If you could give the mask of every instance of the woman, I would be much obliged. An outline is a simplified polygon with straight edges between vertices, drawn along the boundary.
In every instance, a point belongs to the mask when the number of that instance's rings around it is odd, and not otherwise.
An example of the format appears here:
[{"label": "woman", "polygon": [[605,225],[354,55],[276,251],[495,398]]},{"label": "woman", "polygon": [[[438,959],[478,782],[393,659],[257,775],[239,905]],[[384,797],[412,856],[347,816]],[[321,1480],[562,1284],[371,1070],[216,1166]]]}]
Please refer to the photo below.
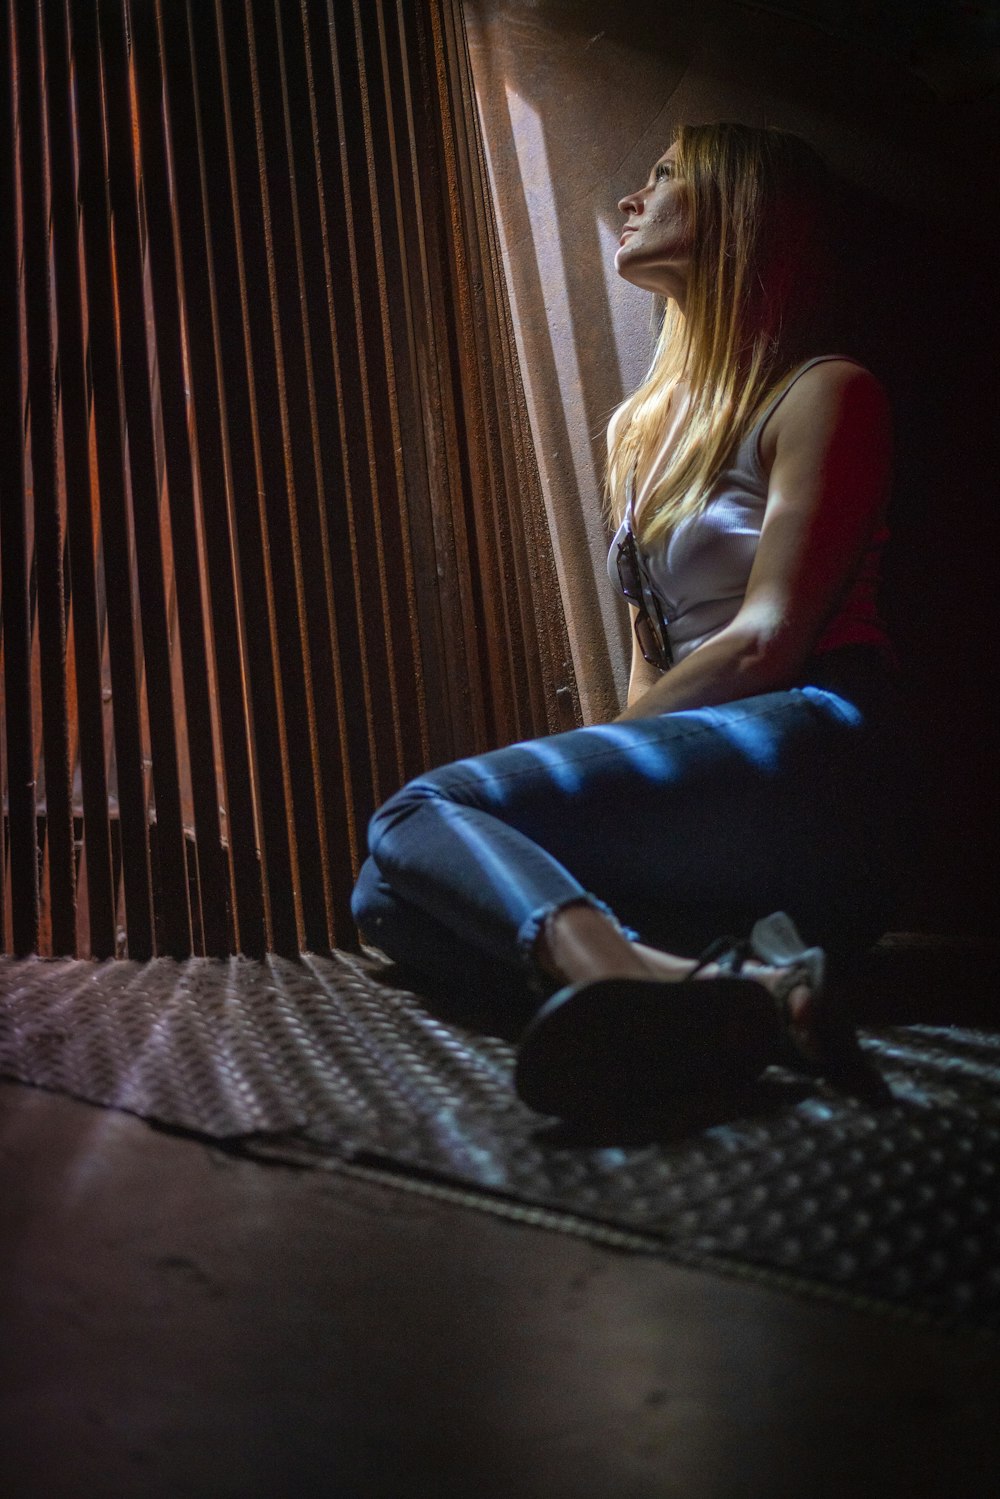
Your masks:
[{"label": "woman", "polygon": [[[614,536],[608,575],[628,600],[635,630],[627,706],[616,720],[467,759],[416,778],[374,816],[353,910],[367,940],[436,983],[474,995],[517,984],[536,1010],[519,1044],[517,1087],[533,1107],[567,1117],[597,1116],[718,1082],[752,1079],[772,1060],[828,1072],[857,1056],[853,1033],[823,990],[823,947],[845,957],[868,946],[884,929],[898,871],[907,858],[912,809],[890,646],[874,606],[891,466],[891,409],[879,379],[839,347],[829,232],[834,185],[824,163],[804,140],[779,130],[723,123],[681,127],[643,186],[618,204],[625,220],[615,265],[620,275],[668,301],[650,373],[609,424],[607,489]],[[698,960],[680,957],[728,930],[750,930],[750,941],[714,940]]]}]

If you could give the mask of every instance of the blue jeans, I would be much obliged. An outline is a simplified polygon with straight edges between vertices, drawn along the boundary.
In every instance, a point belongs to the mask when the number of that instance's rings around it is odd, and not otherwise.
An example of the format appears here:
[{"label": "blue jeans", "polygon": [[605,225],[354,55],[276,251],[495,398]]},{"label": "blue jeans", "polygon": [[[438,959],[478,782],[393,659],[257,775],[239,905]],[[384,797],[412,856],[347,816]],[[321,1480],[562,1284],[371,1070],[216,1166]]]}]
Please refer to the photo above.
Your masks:
[{"label": "blue jeans", "polygon": [[589,727],[525,742],[443,766],[413,779],[381,807],[369,823],[369,857],[361,871],[351,906],[364,938],[423,979],[427,988],[470,999],[545,993],[531,950],[547,914],[583,900],[615,916],[627,936],[676,952],[695,953],[721,932],[745,933],[757,917],[780,908],[792,915],[807,941],[846,955],[871,945],[889,921],[900,871],[913,856],[918,793],[910,751],[914,741],[896,691],[895,676],[873,647],[845,647],[816,658],[794,687],[714,707]]}]

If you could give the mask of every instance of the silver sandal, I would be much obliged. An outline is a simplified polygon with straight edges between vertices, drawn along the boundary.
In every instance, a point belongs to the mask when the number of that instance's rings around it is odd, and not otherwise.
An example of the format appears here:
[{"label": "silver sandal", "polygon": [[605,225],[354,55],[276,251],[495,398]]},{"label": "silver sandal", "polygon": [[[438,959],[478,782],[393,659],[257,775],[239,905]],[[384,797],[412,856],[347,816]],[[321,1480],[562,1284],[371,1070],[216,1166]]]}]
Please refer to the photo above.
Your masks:
[{"label": "silver sandal", "polygon": [[[781,1019],[781,1040],[775,1061],[793,1070],[833,1077],[865,1066],[854,1025],[832,1001],[825,987],[826,959],[821,947],[807,947],[790,916],[780,910],[755,922],[748,940],[736,943],[716,960],[727,965],[727,971],[739,974],[748,958],[755,958],[770,965],[784,969],[771,992]],[[811,994],[808,1021],[797,1025],[790,1011],[789,997],[796,987],[806,986]]]}]

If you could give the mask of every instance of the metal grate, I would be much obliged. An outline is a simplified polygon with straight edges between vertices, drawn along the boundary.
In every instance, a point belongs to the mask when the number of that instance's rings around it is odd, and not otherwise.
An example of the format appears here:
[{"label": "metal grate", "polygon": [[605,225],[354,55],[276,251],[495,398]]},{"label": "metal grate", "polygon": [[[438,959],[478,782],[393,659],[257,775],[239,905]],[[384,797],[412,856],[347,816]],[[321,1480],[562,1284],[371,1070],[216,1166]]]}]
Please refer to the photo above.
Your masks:
[{"label": "metal grate", "polygon": [[0,317],[3,330],[0,442],[4,834],[1,944],[7,951],[126,956],[324,951],[356,942],[348,905],[368,815],[399,783],[428,765],[576,723],[578,708],[516,359],[458,0],[4,0],[0,8]]}]

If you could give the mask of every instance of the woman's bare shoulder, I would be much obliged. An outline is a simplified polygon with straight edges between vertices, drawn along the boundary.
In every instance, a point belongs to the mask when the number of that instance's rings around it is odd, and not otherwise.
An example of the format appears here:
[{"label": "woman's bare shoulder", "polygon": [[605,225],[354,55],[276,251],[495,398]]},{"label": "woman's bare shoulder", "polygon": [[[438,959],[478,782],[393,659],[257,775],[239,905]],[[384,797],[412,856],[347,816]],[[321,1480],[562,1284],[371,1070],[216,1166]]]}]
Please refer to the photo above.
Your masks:
[{"label": "woman's bare shoulder", "polygon": [[826,419],[834,412],[844,408],[849,401],[865,394],[872,400],[888,407],[888,395],[882,383],[867,367],[846,358],[830,358],[813,365],[797,378],[769,417],[760,434],[759,449],[765,473],[770,473],[782,433],[793,431],[802,424],[812,424],[818,419]]}]

